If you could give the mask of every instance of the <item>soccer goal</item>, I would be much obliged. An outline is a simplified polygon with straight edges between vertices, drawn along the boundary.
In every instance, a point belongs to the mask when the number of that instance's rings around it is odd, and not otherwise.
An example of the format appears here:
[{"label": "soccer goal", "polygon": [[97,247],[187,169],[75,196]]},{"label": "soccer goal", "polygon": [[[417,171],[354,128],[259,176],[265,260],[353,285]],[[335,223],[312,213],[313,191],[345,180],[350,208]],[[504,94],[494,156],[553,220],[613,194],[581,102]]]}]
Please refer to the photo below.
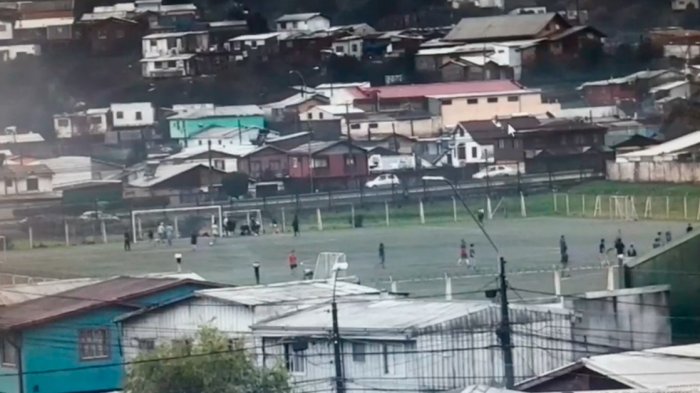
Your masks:
[{"label": "soccer goal", "polygon": [[219,205],[207,206],[136,210],[131,212],[133,242],[144,239],[144,228],[149,228],[153,231],[162,223],[173,228],[175,239],[189,234],[182,232],[189,229],[182,228],[187,218],[194,218],[198,222],[197,226],[202,226],[207,232],[211,231],[211,236],[223,236],[223,208]]},{"label": "soccer goal", "polygon": [[[347,258],[345,253],[337,252],[321,252],[317,257],[315,268],[313,274],[313,279],[323,280],[332,278],[334,273],[333,268],[340,263],[347,263]],[[347,269],[337,271],[337,277],[345,277]]]},{"label": "soccer goal", "polygon": [[[259,209],[249,209],[247,210],[227,210],[223,212],[224,223],[233,222],[236,224],[236,228],[240,229],[242,225],[247,225],[251,228],[253,221],[259,226],[261,234],[265,232],[265,227],[263,221],[262,211]],[[225,225],[223,228],[226,233],[226,226]]]},{"label": "soccer goal", "polygon": [[[630,221],[637,220],[638,218],[634,196],[622,195],[612,195],[608,197],[607,206],[607,215],[612,220],[625,220]],[[604,209],[605,209],[603,197],[597,196],[595,201],[594,210],[594,217],[605,217]]]}]

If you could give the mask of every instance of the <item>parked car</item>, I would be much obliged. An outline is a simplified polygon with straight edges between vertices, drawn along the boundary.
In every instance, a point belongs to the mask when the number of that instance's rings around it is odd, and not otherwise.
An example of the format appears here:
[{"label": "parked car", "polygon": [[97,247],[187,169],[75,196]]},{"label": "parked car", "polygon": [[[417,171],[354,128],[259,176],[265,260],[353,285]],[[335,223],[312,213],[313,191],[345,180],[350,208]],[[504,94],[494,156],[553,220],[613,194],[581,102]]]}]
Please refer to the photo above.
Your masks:
[{"label": "parked car", "polygon": [[81,214],[79,218],[82,220],[91,220],[112,221],[117,221],[120,219],[117,216],[99,211],[86,211]]},{"label": "parked car", "polygon": [[502,165],[489,165],[473,175],[472,178],[475,179],[485,179],[487,176],[491,178],[496,177],[517,176],[517,169],[514,167]]},{"label": "parked car", "polygon": [[401,185],[399,179],[396,175],[392,174],[382,174],[371,180],[365,183],[366,188],[373,188],[388,187]]}]

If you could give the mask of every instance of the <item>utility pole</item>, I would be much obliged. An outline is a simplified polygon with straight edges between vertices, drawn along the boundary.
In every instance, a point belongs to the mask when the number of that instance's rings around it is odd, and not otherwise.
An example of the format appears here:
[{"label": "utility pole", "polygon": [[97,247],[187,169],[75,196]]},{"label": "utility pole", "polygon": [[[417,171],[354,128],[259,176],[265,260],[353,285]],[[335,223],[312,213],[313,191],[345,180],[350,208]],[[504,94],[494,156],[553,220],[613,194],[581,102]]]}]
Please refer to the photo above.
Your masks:
[{"label": "utility pole", "polygon": [[332,328],[334,356],[335,374],[335,379],[336,393],[345,393],[344,382],[342,372],[341,347],[339,329],[338,325],[337,304],[334,297],[332,304]]},{"label": "utility pole", "polygon": [[509,316],[509,304],[507,296],[507,284],[505,266],[506,261],[503,257],[499,257],[499,289],[500,299],[501,317],[500,324],[497,330],[497,335],[499,339],[504,363],[505,384],[507,389],[512,389],[514,386],[514,379],[513,358],[510,321]]},{"label": "utility pole", "polygon": [[[209,170],[208,175],[209,173],[208,179],[209,183],[208,188],[208,192],[210,200],[211,200],[212,194],[213,178],[212,153],[212,142],[210,138],[208,141],[208,160]],[[239,134],[240,132],[240,127],[239,129]]]}]

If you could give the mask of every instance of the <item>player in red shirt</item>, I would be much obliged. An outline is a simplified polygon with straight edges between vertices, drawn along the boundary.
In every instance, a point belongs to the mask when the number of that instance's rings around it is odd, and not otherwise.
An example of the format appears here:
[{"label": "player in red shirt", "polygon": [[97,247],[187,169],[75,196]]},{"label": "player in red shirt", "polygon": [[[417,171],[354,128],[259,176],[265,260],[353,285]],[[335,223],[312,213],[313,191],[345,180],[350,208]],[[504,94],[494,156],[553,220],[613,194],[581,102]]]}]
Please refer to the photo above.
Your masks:
[{"label": "player in red shirt", "polygon": [[296,255],[295,254],[295,250],[291,250],[288,257],[288,262],[290,270],[293,274],[298,265],[298,260]]}]

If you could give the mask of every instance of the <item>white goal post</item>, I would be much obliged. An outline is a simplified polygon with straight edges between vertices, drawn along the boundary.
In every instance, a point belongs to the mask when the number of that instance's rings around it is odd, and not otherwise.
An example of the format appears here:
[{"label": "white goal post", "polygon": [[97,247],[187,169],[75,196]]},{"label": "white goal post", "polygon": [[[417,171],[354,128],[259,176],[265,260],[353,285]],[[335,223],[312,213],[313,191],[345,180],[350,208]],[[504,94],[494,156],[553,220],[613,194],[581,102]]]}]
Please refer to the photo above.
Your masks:
[{"label": "white goal post", "polygon": [[223,213],[224,220],[230,217],[236,218],[237,217],[245,217],[246,224],[250,225],[251,218],[255,218],[262,229],[263,227],[264,229],[262,213],[261,209],[246,209],[244,210],[225,210]]},{"label": "white goal post", "polygon": [[[135,244],[142,235],[143,232],[139,216],[148,214],[169,213],[184,213],[188,212],[211,211],[218,217],[218,236],[223,237],[223,210],[221,205],[212,205],[210,206],[187,207],[179,208],[147,209],[143,210],[135,210],[131,212],[132,230],[132,235],[133,241]],[[179,229],[175,228],[176,235]]]},{"label": "white goal post", "polygon": [[[345,253],[339,252],[322,252],[318,254],[315,267],[313,273],[313,280],[322,279],[331,279],[334,273],[333,268],[339,263],[347,263],[347,257]],[[337,277],[341,277],[345,275],[347,271],[343,270],[337,272]]]}]

